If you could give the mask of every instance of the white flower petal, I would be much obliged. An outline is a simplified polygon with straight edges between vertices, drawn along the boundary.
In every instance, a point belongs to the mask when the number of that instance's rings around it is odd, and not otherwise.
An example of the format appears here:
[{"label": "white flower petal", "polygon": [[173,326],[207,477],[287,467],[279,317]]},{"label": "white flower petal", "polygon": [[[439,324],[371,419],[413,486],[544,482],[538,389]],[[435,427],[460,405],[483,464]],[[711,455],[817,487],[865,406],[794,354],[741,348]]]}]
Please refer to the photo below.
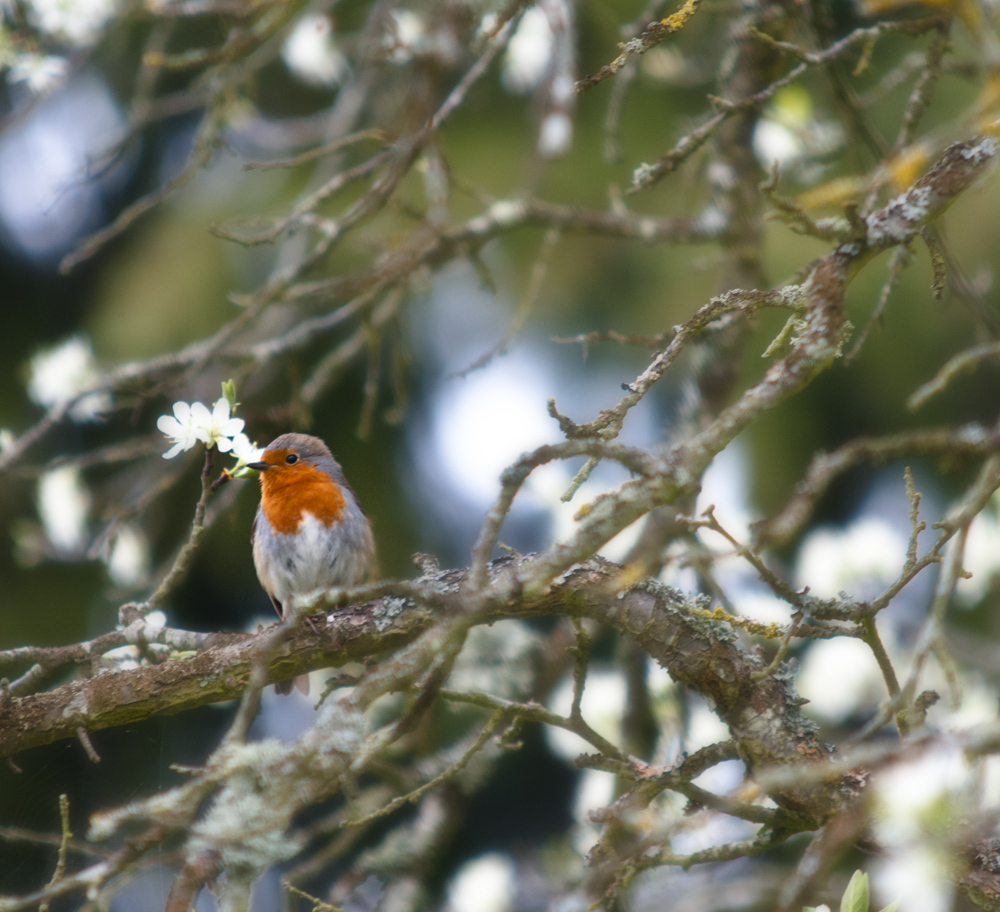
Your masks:
[{"label": "white flower petal", "polygon": [[[40,352],[31,359],[29,366],[28,396],[36,403],[46,408],[61,406],[75,399],[88,388],[96,384],[99,376],[90,341],[81,336],[74,336],[60,345]],[[76,422],[86,422],[94,419],[112,404],[107,393],[96,393],[79,399],[70,410],[70,417]]]},{"label": "white flower petal", "polygon": [[176,437],[182,430],[182,425],[173,416],[167,415],[161,415],[157,421],[157,428],[164,434],[169,437]]},{"label": "white flower petal", "polygon": [[10,68],[8,77],[11,82],[24,81],[33,94],[44,94],[50,92],[64,81],[69,69],[68,61],[64,57],[26,53],[16,57],[16,61]]},{"label": "white flower petal", "polygon": [[47,34],[77,47],[92,45],[98,40],[105,26],[115,13],[119,5],[118,0],[74,0],[70,3],[65,0],[33,0],[28,6],[28,12],[33,24]]},{"label": "white flower petal", "polygon": [[533,5],[525,11],[515,32],[508,44],[502,69],[502,82],[507,91],[513,94],[525,94],[534,90],[540,83],[548,70],[553,52],[553,32],[548,16],[539,6]]},{"label": "white flower petal", "polygon": [[200,402],[193,402],[190,407],[191,421],[193,426],[198,429],[209,428],[212,423],[212,414],[204,404]]},{"label": "white flower petal", "polygon": [[314,85],[332,87],[343,81],[350,69],[348,62],[336,47],[330,17],[324,14],[306,14],[300,18],[284,42],[281,53],[284,62],[293,73],[305,82]]},{"label": "white flower petal", "polygon": [[448,885],[446,909],[450,912],[505,912],[512,907],[517,890],[517,870],[510,857],[500,853],[492,852],[480,856],[465,863],[459,868]]},{"label": "white flower petal", "polygon": [[[192,407],[185,402],[179,401],[173,405],[173,410],[176,417],[165,415],[160,417],[157,422],[157,427],[176,445],[164,454],[164,458],[171,458],[181,451],[190,449],[203,439],[206,432],[197,425],[195,419],[201,413],[193,407],[201,403],[196,403]],[[201,405],[202,410],[207,414],[207,410]]]},{"label": "white flower petal", "polygon": [[119,529],[106,559],[109,575],[116,584],[123,586],[134,586],[142,583],[148,574],[149,560],[149,551],[148,544],[141,530],[131,525],[125,525]]},{"label": "white flower petal", "polygon": [[73,466],[65,466],[44,474],[39,481],[38,494],[38,509],[48,540],[57,551],[66,556],[73,556],[81,550],[85,540],[87,515],[90,504],[90,495],[77,468]]},{"label": "white flower petal", "polygon": [[217,424],[222,424],[229,420],[230,416],[230,404],[225,398],[221,398],[214,403],[212,414],[212,421]]},{"label": "white flower petal", "polygon": [[243,433],[239,433],[233,437],[232,442],[233,446],[232,451],[238,460],[238,464],[246,464],[259,461],[262,454],[262,449],[258,447]]}]

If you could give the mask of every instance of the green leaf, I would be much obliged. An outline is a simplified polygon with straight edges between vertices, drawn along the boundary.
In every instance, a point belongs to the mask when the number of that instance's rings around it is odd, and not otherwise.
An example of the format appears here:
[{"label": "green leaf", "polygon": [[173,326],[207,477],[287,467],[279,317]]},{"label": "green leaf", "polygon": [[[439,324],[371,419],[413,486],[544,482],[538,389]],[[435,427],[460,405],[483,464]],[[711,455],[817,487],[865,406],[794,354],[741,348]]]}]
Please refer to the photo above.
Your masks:
[{"label": "green leaf", "polygon": [[230,404],[230,413],[235,414],[237,405],[235,387],[235,382],[231,379],[222,383],[222,396]]},{"label": "green leaf", "polygon": [[869,887],[868,876],[858,869],[853,875],[842,897],[840,908],[840,912],[868,912],[869,904]]},{"label": "green leaf", "polygon": [[898,912],[899,904],[899,900],[896,900],[884,908],[879,912]]}]

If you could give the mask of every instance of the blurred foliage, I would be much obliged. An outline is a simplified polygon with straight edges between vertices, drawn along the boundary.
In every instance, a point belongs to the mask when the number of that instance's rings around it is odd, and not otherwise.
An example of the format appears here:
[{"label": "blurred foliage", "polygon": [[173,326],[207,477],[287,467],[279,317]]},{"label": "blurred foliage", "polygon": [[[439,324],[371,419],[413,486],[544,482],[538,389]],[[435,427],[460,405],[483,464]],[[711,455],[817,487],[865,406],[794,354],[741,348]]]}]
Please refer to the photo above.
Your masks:
[{"label": "blurred foliage", "polygon": [[[370,182],[351,185],[271,242],[245,247],[224,237],[264,231],[340,169],[360,164],[429,119],[487,46],[477,31],[485,16],[518,17],[525,5],[452,0],[411,4],[258,2],[236,10],[221,0],[115,6],[90,39],[76,41],[40,26],[42,3],[0,3],[0,63],[8,72],[0,103],[0,145],[45,114],[49,99],[93,73],[121,107],[123,140],[86,163],[88,180],[118,174],[95,215],[104,226],[204,157],[187,182],[66,271],[58,261],[87,243],[82,229],[64,249],[35,257],[22,246],[9,209],[0,236],[0,426],[21,434],[44,414],[25,392],[33,355],[79,332],[92,341],[98,365],[106,369],[176,351],[229,325],[276,273],[307,256],[310,243],[368,193]],[[0,483],[0,647],[69,643],[113,628],[118,607],[161,575],[183,540],[198,493],[197,458],[162,465],[155,422],[177,398],[213,400],[220,380],[233,376],[250,436],[262,443],[286,429],[308,429],[329,441],[371,517],[385,576],[411,577],[410,553],[437,550],[461,564],[473,544],[468,529],[425,509],[415,454],[442,390],[441,365],[421,340],[440,274],[464,247],[398,281],[399,303],[384,327],[372,331],[373,303],[286,357],[153,373],[117,389],[113,412],[96,424],[61,420]],[[473,86],[390,198],[295,281],[385,273],[415,236],[442,231],[481,214],[493,200],[524,197],[604,212],[705,220],[727,178],[711,141],[655,186],[630,194],[635,169],[664,155],[681,136],[717,111],[706,96],[722,92],[745,31],[735,5],[707,1],[681,33],[635,57],[628,71],[578,96],[572,109],[572,144],[558,157],[538,154],[539,128],[552,113],[551,72],[524,96],[504,88],[502,56]],[[957,380],[915,415],[905,401],[954,354],[989,337],[972,308],[999,309],[992,264],[1000,244],[1000,182],[993,180],[960,197],[940,227],[954,266],[943,300],[933,299],[931,259],[919,244],[862,349],[754,424],[742,439],[754,510],[771,515],[785,503],[814,455],[858,437],[935,424],[995,423],[1000,375],[996,358]],[[835,0],[797,5],[768,4],[755,26],[788,20],[788,39],[816,52],[861,27],[941,13],[941,28],[914,35],[889,34],[803,76],[800,95],[776,96],[760,112],[790,136],[836,126],[831,142],[782,162],[779,191],[790,198],[818,188],[836,202],[814,216],[844,213],[828,183],[843,177],[867,188],[884,155],[864,141],[857,119],[890,150],[929,47],[947,33],[948,53],[911,144],[927,143],[923,164],[997,115],[996,11],[986,4],[898,4],[885,11]],[[572,418],[590,421],[647,362],[646,350],[591,348],[589,361],[553,338],[598,331],[657,335],[690,318],[725,282],[732,250],[706,234],[698,243],[668,244],[568,229],[555,246],[511,351],[531,350],[557,373],[559,397],[614,375],[601,401]],[[202,710],[191,724],[168,720],[105,736],[108,755],[120,748],[130,760],[81,773],[78,746],[61,744],[31,752],[24,788],[0,785],[0,817],[40,829],[58,824],[52,795],[67,790],[81,823],[86,810],[175,781],[169,763],[198,762],[228,714]],[[255,485],[237,481],[168,608],[171,624],[197,630],[238,629],[271,611],[254,577],[248,541]],[[33,553],[23,542],[39,535],[35,485],[54,459],[144,437],[150,442],[143,456],[86,469],[94,500],[79,554]],[[477,284],[492,295],[495,324],[510,324],[532,286],[547,228],[531,225],[496,236],[475,259]],[[596,73],[651,17],[672,11],[657,3],[577,3],[569,43],[576,75]],[[283,41],[306,14],[324,17],[353,74],[334,84],[312,84],[282,56]],[[768,286],[788,283],[831,246],[772,220],[764,222],[759,266]],[[151,574],[131,589],[110,585],[101,559],[123,514],[132,513],[151,543]],[[353,294],[330,287],[294,300],[277,295],[241,343],[266,340],[348,304]],[[811,520],[846,522],[878,477],[867,465],[837,480]],[[334,138],[330,128],[382,130],[386,137],[286,169],[244,170],[249,163],[288,159]],[[848,311],[857,338],[877,307],[891,253],[868,265],[849,290]],[[785,317],[764,312],[752,328],[735,389],[757,382],[771,363],[761,358]],[[657,430],[644,446],[669,440],[682,423],[682,378],[655,392]],[[299,393],[325,356],[355,338],[368,339],[311,403]],[[63,78],[32,93],[18,70],[45,53],[67,64]],[[40,882],[43,865],[27,854],[0,869],[0,888],[25,889]],[[970,482],[971,465],[925,460],[917,468],[944,471],[932,494],[943,500]],[[420,16],[421,37],[392,45],[394,12]],[[444,215],[435,223],[430,171],[445,173]],[[795,55],[775,53],[765,83],[788,73]],[[34,181],[31,161],[13,161],[7,182]],[[609,154],[608,109],[621,105]],[[476,528],[484,511],[455,501]],[[544,517],[524,539],[533,543],[549,532]],[[552,764],[543,744],[533,743],[537,764]],[[898,76],[898,85],[872,101],[865,98]],[[752,193],[770,163],[754,164]],[[875,198],[882,203],[899,189],[888,183]],[[537,389],[540,404],[558,389]],[[131,766],[136,777],[115,782]]]}]

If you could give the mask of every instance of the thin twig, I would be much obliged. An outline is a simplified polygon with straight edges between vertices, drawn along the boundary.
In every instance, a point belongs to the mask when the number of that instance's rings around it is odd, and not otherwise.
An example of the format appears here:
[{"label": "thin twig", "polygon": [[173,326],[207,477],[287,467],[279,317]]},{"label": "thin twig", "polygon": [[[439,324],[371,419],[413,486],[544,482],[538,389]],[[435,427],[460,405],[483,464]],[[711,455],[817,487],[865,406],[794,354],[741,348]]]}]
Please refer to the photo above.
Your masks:
[{"label": "thin twig", "polygon": [[940,27],[941,17],[904,21],[882,22],[868,28],[858,29],[817,54],[804,54],[804,59],[784,76],[757,93],[735,102],[726,102],[719,111],[699,126],[685,134],[670,151],[653,164],[640,166],[635,172],[630,193],[648,188],[673,171],[706,142],[721,124],[740,111],[761,107],[781,89],[795,82],[812,67],[834,60],[856,46],[887,34],[918,34]]},{"label": "thin twig", "polygon": [[849,364],[856,358],[875,325],[883,326],[884,320],[884,314],[889,297],[901,278],[904,269],[912,259],[912,254],[908,247],[901,246],[892,252],[888,266],[888,275],[880,293],[879,298],[864,328],[845,357],[845,363]]},{"label": "thin twig", "polygon": [[[582,717],[574,718],[563,717],[546,709],[538,703],[520,703],[480,693],[465,693],[446,690],[441,690],[441,696],[446,700],[465,703],[496,711],[501,709],[521,717],[527,721],[539,722],[570,731],[591,744],[603,755],[632,769],[632,762],[621,750],[590,727]],[[633,772],[633,778],[638,773]]]},{"label": "thin twig", "polygon": [[208,447],[205,452],[205,458],[201,474],[201,494],[195,508],[195,512],[188,539],[177,555],[170,569],[155,591],[143,604],[140,610],[147,613],[157,607],[180,581],[188,571],[205,528],[205,511],[211,491],[211,474],[213,465],[214,447]]},{"label": "thin twig", "polygon": [[297,156],[272,162],[248,162],[241,165],[241,170],[248,171],[262,171],[293,168],[330,155],[357,143],[371,141],[385,144],[389,138],[388,134],[381,130],[375,129],[370,129],[357,132],[309,150]]},{"label": "thin twig", "polygon": [[[61,837],[59,845],[56,867],[49,882],[49,888],[62,880],[65,874],[68,848],[73,835],[70,829],[69,814],[69,802],[67,794],[60,794],[59,803],[61,830]],[[39,912],[49,912],[49,904],[47,900],[39,904]]]},{"label": "thin twig", "polygon": [[907,408],[914,412],[925,404],[929,399],[943,391],[957,375],[977,369],[982,361],[992,358],[1000,357],[1000,342],[992,342],[967,349],[950,358],[932,379],[917,389],[907,400]]},{"label": "thin twig", "polygon": [[482,750],[493,735],[514,715],[515,711],[509,708],[497,708],[472,743],[457,761],[449,766],[439,774],[422,785],[406,793],[395,798],[377,810],[361,817],[345,819],[339,824],[340,828],[360,828],[391,814],[404,805],[417,802],[428,792],[439,785],[452,779],[461,772],[478,752]]}]

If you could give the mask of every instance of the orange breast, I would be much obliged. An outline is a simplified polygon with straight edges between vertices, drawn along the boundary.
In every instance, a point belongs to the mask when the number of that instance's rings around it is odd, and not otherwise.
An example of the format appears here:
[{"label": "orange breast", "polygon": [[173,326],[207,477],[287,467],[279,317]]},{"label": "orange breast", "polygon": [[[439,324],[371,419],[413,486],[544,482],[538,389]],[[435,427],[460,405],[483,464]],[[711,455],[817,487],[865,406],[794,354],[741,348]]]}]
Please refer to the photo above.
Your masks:
[{"label": "orange breast", "polygon": [[327,474],[301,462],[293,466],[277,465],[261,473],[260,477],[262,492],[261,502],[264,515],[276,533],[289,534],[297,531],[304,512],[308,512],[327,525],[339,522],[346,499],[340,488]]}]

